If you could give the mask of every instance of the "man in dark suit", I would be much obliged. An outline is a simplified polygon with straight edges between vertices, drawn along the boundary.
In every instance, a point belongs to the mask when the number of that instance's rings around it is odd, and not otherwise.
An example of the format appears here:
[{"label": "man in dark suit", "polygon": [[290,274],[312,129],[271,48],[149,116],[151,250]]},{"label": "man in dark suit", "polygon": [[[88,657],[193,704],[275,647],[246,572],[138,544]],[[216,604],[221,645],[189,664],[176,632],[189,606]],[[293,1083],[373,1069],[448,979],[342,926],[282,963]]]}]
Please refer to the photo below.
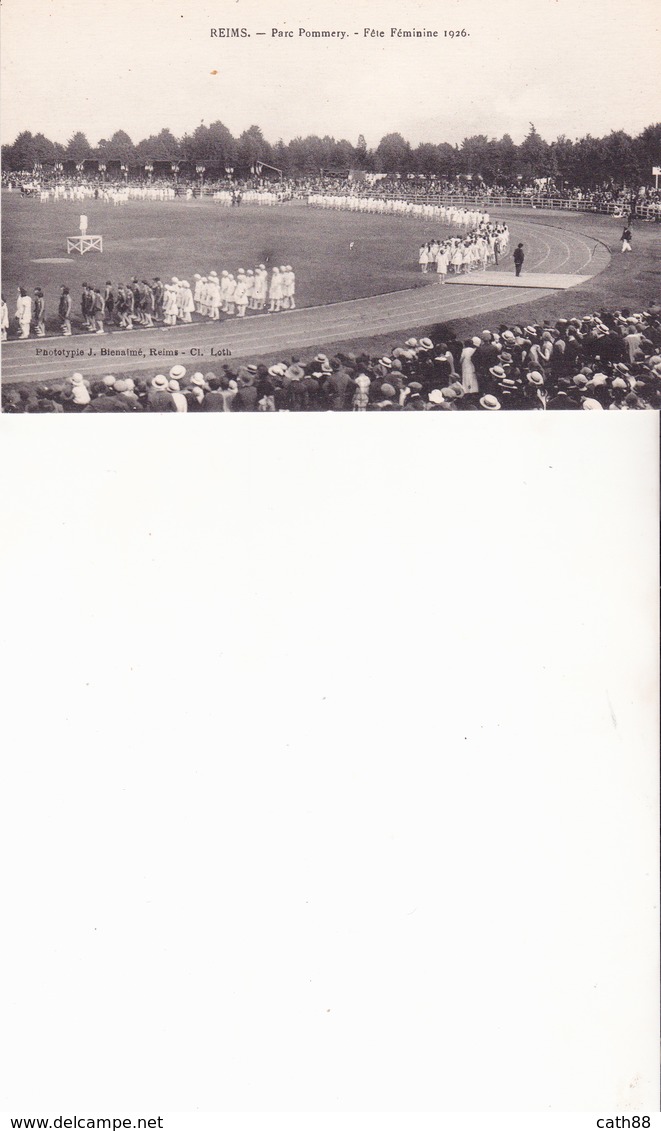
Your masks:
[{"label": "man in dark suit", "polygon": [[345,411],[349,408],[349,404],[355,388],[355,383],[353,379],[345,369],[340,366],[331,373],[324,386],[332,411]]},{"label": "man in dark suit", "polygon": [[517,277],[520,276],[523,263],[525,257],[522,243],[519,243],[513,253],[513,259],[515,266],[515,273]]},{"label": "man in dark suit", "polygon": [[491,384],[490,369],[498,362],[499,350],[495,345],[490,331],[484,331],[481,336],[481,343],[475,350],[471,359],[476,372],[480,394],[491,392]]}]

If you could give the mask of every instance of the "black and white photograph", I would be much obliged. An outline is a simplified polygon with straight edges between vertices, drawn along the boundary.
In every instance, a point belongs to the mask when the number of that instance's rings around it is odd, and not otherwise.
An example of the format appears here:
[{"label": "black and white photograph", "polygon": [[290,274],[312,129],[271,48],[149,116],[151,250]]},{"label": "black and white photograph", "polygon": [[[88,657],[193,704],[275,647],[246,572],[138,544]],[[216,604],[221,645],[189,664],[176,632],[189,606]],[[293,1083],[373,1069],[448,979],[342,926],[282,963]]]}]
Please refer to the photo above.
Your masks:
[{"label": "black and white photograph", "polygon": [[3,926],[0,936],[0,1131],[647,1131],[659,1128],[659,411],[661,407],[661,20],[657,4],[583,0],[4,0],[0,6],[2,343],[0,349],[0,844]]},{"label": "black and white photograph", "polygon": [[658,77],[658,28],[643,15],[629,45],[608,4],[547,0],[537,3],[414,5],[409,9],[318,5],[304,21],[288,3],[269,22],[256,4],[221,7],[243,20],[216,27],[205,5],[117,3],[88,25],[81,21],[79,3],[8,2],[4,10],[2,176],[2,406],[5,413],[522,411],[659,409],[661,402],[661,131]]}]

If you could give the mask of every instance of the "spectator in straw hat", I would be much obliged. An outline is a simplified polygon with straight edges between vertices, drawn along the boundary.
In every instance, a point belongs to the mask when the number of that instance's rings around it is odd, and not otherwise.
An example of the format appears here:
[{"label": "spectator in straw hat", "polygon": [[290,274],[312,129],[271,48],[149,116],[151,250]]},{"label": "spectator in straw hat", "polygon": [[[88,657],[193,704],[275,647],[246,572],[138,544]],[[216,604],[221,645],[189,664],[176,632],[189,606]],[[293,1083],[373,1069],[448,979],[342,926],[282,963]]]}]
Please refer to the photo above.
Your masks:
[{"label": "spectator in straw hat", "polygon": [[147,394],[147,399],[148,411],[153,412],[176,412],[177,408],[172,395],[169,389],[169,378],[162,374],[158,374],[151,379]]}]

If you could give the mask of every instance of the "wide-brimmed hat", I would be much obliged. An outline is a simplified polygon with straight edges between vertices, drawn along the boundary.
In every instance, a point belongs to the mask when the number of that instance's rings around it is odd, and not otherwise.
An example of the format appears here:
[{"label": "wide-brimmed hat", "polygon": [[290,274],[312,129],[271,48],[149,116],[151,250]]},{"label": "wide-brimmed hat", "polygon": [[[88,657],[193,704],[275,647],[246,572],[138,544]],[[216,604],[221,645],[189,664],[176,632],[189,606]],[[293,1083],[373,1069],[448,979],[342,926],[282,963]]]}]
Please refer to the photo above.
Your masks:
[{"label": "wide-brimmed hat", "polygon": [[590,398],[584,398],[582,406],[584,410],[602,410],[603,406],[596,399]]},{"label": "wide-brimmed hat", "polygon": [[422,350],[427,351],[434,349],[433,341],[427,337],[425,337],[420,339],[419,345]]},{"label": "wide-brimmed hat", "polygon": [[295,363],[286,368],[284,375],[291,380],[301,380],[305,375],[305,370],[299,365]]},{"label": "wide-brimmed hat", "polygon": [[527,380],[532,384],[538,386],[544,385],[544,377],[540,372],[536,371],[532,371],[527,374]]},{"label": "wide-brimmed hat", "polygon": [[437,389],[432,389],[428,395],[428,399],[430,403],[435,404],[441,404],[443,401],[443,394],[441,390]]},{"label": "wide-brimmed hat", "polygon": [[506,376],[505,371],[502,366],[497,365],[489,369],[489,373],[493,376],[497,378],[503,378]]},{"label": "wide-brimmed hat", "polygon": [[164,390],[168,388],[168,378],[162,374],[158,374],[151,379],[151,384],[153,388],[157,389]]},{"label": "wide-brimmed hat", "polygon": [[169,377],[175,380],[179,380],[186,375],[186,370],[184,366],[180,365],[175,365],[170,368],[169,373]]},{"label": "wide-brimmed hat", "polygon": [[490,394],[484,395],[486,396],[481,397],[479,402],[482,407],[488,410],[500,410],[501,405],[497,398]]}]

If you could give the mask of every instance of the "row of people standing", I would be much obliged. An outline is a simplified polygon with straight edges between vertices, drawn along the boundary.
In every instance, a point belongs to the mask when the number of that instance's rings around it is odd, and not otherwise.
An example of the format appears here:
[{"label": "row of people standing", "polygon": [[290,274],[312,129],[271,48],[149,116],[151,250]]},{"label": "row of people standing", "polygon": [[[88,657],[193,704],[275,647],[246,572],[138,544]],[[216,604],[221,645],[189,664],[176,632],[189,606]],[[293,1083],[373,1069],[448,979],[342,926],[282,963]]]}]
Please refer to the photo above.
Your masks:
[{"label": "row of people standing", "polygon": [[[249,311],[268,314],[295,309],[296,276],[290,264],[274,267],[270,275],[264,263],[252,269],[239,268],[236,275],[224,269],[219,276],[214,269],[205,277],[196,272],[192,282],[173,276],[170,283],[164,283],[159,276],[149,280],[135,277],[128,283],[115,285],[108,280],[103,287],[83,282],[80,300],[81,328],[88,333],[104,334],[112,327],[129,332],[136,328],[153,328],[156,323],[171,326],[193,322],[193,314],[215,321],[222,315],[242,317]],[[18,288],[15,316],[16,335],[20,338],[46,336],[46,301],[43,288],[36,287],[32,296],[23,286]],[[70,287],[62,285],[57,310],[60,334],[71,337],[74,302]],[[3,295],[2,304],[2,341],[6,340],[10,329],[9,311]]]},{"label": "row of people standing", "polygon": [[479,269],[484,270],[488,266],[498,264],[500,256],[506,253],[509,245],[509,231],[506,224],[484,224],[472,234],[465,237],[452,237],[442,240],[433,239],[419,246],[418,263],[422,272],[426,274],[432,268],[440,277],[438,282],[444,282],[446,274],[457,274]]}]

